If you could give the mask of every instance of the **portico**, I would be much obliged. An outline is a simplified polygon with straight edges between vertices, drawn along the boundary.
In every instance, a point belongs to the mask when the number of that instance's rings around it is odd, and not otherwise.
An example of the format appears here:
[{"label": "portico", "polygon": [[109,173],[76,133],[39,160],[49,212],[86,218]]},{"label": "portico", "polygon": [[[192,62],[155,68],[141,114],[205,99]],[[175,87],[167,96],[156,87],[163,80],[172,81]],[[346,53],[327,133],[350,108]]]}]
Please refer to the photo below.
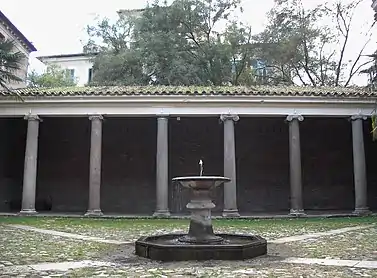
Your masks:
[{"label": "portico", "polygon": [[[137,93],[129,88],[118,88],[116,93],[106,88],[91,88],[91,94],[80,89],[69,94],[57,93],[48,95],[48,91],[38,91],[43,97],[34,98],[32,91],[24,91],[25,101],[21,103],[7,98],[0,99],[0,114],[3,120],[25,117],[27,122],[22,189],[21,214],[37,213],[36,204],[39,196],[51,196],[52,210],[68,211],[73,207],[59,199],[64,194],[66,201],[72,197],[83,214],[99,216],[111,212],[163,216],[185,213],[185,196],[171,182],[171,178],[178,175],[198,174],[198,160],[203,158],[205,165],[205,174],[225,175],[233,181],[217,192],[216,201],[224,217],[233,217],[260,211],[285,210],[295,216],[305,216],[305,209],[313,209],[318,202],[317,209],[352,209],[355,214],[369,214],[369,207],[376,207],[377,193],[374,189],[368,191],[368,181],[373,183],[377,180],[367,163],[376,165],[376,161],[367,152],[376,152],[376,147],[369,143],[367,120],[375,109],[374,96],[367,98],[357,97],[358,91],[351,98],[348,91],[339,97],[325,92],[289,93],[289,96],[282,96],[273,91],[267,96],[257,91],[251,93],[232,91],[224,93],[214,92],[179,92],[171,93],[173,89],[153,93],[142,87]],[[333,168],[321,181],[312,175],[316,170],[316,165],[309,162],[308,155],[314,147],[317,153],[316,163],[325,164],[329,161],[338,161],[343,168],[336,164],[328,165]],[[339,141],[339,152],[327,152],[320,140],[321,132],[330,133],[332,129],[342,133],[328,144]],[[329,200],[325,201],[327,192],[332,192],[338,186],[340,194],[347,196],[343,204],[334,199],[334,193],[328,194]],[[310,136],[316,126],[317,138]],[[4,188],[13,188],[2,179]],[[15,199],[14,195],[8,195],[6,199]],[[11,132],[20,134],[21,123],[19,129]],[[67,139],[62,140],[62,133]],[[77,184],[73,189],[71,184]]]}]

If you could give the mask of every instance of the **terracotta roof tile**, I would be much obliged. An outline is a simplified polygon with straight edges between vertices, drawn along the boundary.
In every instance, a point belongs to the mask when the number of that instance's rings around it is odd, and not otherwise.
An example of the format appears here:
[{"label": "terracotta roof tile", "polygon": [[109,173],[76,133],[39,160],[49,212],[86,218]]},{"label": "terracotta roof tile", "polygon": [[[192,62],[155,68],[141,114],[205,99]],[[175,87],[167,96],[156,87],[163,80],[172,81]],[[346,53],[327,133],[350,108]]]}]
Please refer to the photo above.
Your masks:
[{"label": "terracotta roof tile", "polygon": [[[15,90],[18,94],[24,97],[70,97],[101,96],[105,97],[118,96],[209,96],[261,96],[312,97],[327,97],[350,98],[363,98],[368,97],[377,98],[377,91],[371,91],[365,88],[320,87],[283,86],[265,86],[243,87],[233,87],[229,86],[217,87],[196,87],[192,86],[188,87],[158,86],[111,86],[93,87],[89,86],[87,87],[75,87],[53,88],[31,88]],[[9,96],[9,93],[5,91],[0,91],[0,96]]]}]

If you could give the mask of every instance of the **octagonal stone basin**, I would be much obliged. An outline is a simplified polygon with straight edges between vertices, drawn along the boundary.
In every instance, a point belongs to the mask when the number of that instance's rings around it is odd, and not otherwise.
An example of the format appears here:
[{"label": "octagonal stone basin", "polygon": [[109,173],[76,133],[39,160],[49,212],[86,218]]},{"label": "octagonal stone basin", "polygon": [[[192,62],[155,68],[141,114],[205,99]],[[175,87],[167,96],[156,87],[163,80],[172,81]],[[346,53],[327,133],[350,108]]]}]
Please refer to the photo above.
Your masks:
[{"label": "octagonal stone basin", "polygon": [[185,261],[194,260],[198,261],[209,260],[242,260],[249,259],[264,255],[267,253],[267,244],[266,240],[259,236],[255,235],[220,234],[215,234],[223,239],[223,241],[214,243],[204,244],[184,243],[178,239],[185,236],[185,234],[166,234],[164,235],[143,237],[137,240],[135,247],[136,255],[154,260],[165,261]]},{"label": "octagonal stone basin", "polygon": [[231,180],[229,178],[216,176],[193,176],[173,178],[173,182],[178,182],[183,186],[192,190],[191,202],[187,204],[187,208],[191,211],[191,217],[188,234],[169,234],[148,236],[139,238],[135,244],[135,251],[136,255],[154,260],[167,261],[206,260],[239,260],[248,259],[267,254],[267,241],[260,236],[254,235],[222,234],[215,234],[212,227],[211,212],[215,205],[210,198],[210,191],[216,187]]}]

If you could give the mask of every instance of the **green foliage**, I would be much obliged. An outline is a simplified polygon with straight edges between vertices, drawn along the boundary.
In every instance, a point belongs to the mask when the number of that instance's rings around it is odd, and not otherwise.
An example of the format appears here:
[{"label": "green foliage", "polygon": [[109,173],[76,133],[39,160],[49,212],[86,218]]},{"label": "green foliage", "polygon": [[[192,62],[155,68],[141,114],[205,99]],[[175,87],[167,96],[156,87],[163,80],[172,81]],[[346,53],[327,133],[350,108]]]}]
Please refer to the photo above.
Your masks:
[{"label": "green foliage", "polygon": [[[247,80],[247,73],[252,74],[252,71],[246,71],[253,53],[247,45],[251,40],[250,28],[228,19],[238,6],[241,0],[176,0],[169,6],[158,1],[147,7],[139,17],[128,13],[122,15],[118,21],[112,25],[106,20],[101,21],[95,26],[88,27],[88,33],[91,38],[84,49],[100,50],[101,54],[96,57],[94,68],[93,84],[140,85],[220,85],[239,84],[239,80]],[[219,24],[226,24],[226,31],[220,32],[216,29]],[[237,68],[233,73],[232,68]]]},{"label": "green foliage", "polygon": [[94,68],[93,81],[88,85],[143,85],[148,82],[148,78],[142,71],[142,67],[141,58],[138,52],[134,52],[127,49],[125,49],[118,52],[110,51],[103,52],[99,54],[94,61],[93,70]]},{"label": "green foliage", "polygon": [[14,81],[19,82],[23,80],[15,73],[21,68],[22,62],[26,57],[19,51],[17,51],[14,42],[10,40],[0,40],[0,86],[10,92],[11,92],[7,85],[10,82]]},{"label": "green foliage", "polygon": [[[258,37],[260,44],[260,54],[267,62],[272,71],[271,78],[281,82],[314,86],[349,86],[353,77],[368,63],[361,63],[361,58],[366,45],[369,41],[367,37],[365,45],[354,56],[350,61],[345,62],[345,53],[348,47],[348,43],[352,39],[350,30],[353,24],[353,16],[361,0],[354,1],[350,4],[345,4],[341,0],[331,4],[326,3],[310,9],[304,8],[301,0],[275,0],[276,4],[269,14],[269,22],[266,28]],[[325,21],[331,23],[323,25]]]},{"label": "green foliage", "polygon": [[[349,61],[345,61],[345,52],[351,39],[350,34],[354,13],[358,6],[360,0],[345,4],[339,0],[332,4],[323,4],[310,9],[304,7],[301,0],[275,0],[276,4],[269,14],[268,23],[264,31],[257,35],[252,36],[252,29],[233,17],[234,13],[240,6],[240,0],[176,0],[169,6],[164,2],[158,0],[139,13],[126,12],[121,15],[118,21],[113,24],[107,19],[100,20],[97,25],[87,27],[90,39],[84,49],[88,51],[99,51],[100,55],[95,58],[93,84],[140,85],[195,85],[204,86],[269,84],[276,85],[350,86],[352,78],[366,65],[361,60],[365,46]],[[263,61],[262,69],[255,68],[255,60]],[[323,22],[332,22],[324,26]]]},{"label": "green foliage", "polygon": [[28,78],[27,79],[29,87],[39,87],[46,88],[63,87],[67,87],[74,86],[77,84],[75,80],[73,80],[67,71],[56,65],[49,65],[46,70],[46,72],[42,74],[38,74],[36,71],[32,71],[32,72],[28,74]]}]

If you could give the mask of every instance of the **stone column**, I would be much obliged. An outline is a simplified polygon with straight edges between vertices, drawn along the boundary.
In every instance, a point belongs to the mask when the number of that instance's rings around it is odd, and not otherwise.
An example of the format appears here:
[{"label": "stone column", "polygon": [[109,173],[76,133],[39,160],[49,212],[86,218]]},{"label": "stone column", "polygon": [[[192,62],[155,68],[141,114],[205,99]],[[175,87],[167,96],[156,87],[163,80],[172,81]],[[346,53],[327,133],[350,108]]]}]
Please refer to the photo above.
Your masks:
[{"label": "stone column", "polygon": [[157,120],[157,142],[156,165],[156,210],[153,216],[160,217],[165,217],[170,215],[168,204],[168,187],[169,183],[168,176],[168,117],[158,117]]},{"label": "stone column", "polygon": [[224,204],[223,217],[240,217],[238,210],[237,205],[237,183],[236,166],[235,139],[234,122],[239,120],[239,115],[221,115],[220,118],[224,123],[224,176],[229,178],[232,180],[224,185]]},{"label": "stone column", "polygon": [[358,215],[365,215],[370,213],[367,204],[367,188],[366,167],[364,146],[363,125],[363,120],[366,120],[366,117],[361,115],[355,115],[351,117],[352,125],[353,152],[354,175],[355,197],[355,208],[354,213]]},{"label": "stone column", "polygon": [[291,205],[290,214],[294,216],[301,216],[305,215],[303,207],[302,186],[302,177],[301,160],[300,139],[299,122],[304,120],[303,115],[289,115],[286,119],[289,124],[289,138],[290,176]]},{"label": "stone column", "polygon": [[102,143],[102,123],[103,117],[100,115],[93,115],[88,118],[91,122],[91,134],[90,157],[90,162],[89,185],[89,201],[87,213],[86,212],[85,216],[101,216],[102,212],[100,206],[100,198],[101,176],[101,165]]},{"label": "stone column", "polygon": [[24,167],[23,185],[22,200],[22,207],[20,213],[23,215],[36,214],[35,206],[36,186],[37,175],[38,149],[38,142],[39,126],[40,118],[36,115],[28,115],[23,119],[28,120],[26,145]]}]

